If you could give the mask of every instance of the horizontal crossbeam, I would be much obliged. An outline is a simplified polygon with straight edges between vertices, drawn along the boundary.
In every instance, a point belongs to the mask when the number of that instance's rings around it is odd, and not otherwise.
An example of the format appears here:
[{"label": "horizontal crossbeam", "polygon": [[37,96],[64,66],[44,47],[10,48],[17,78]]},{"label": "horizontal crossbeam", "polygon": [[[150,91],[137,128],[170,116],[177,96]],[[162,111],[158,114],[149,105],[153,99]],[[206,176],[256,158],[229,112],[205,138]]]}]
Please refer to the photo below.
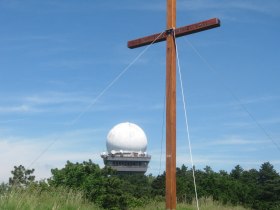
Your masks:
[{"label": "horizontal crossbeam", "polygon": [[[210,29],[221,26],[220,25],[220,20],[216,18],[213,18],[208,20],[189,25],[181,27],[174,29],[175,35],[175,37],[180,37],[182,36],[191,34]],[[158,42],[165,41],[168,35],[169,30],[168,30],[164,33],[159,33],[144,37],[129,41],[128,42],[127,46],[131,49],[147,45]]]}]

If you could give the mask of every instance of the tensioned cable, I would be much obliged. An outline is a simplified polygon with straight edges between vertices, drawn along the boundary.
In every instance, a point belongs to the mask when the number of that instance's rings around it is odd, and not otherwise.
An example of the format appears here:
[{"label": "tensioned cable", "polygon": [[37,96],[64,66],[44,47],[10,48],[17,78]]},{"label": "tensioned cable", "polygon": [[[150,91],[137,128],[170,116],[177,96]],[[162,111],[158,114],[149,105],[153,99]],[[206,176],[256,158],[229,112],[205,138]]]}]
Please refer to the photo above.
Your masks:
[{"label": "tensioned cable", "polygon": [[[234,93],[221,79],[221,84],[225,87],[232,96],[238,103],[242,108],[249,116],[255,123],[263,132],[267,137],[275,146],[280,152],[280,147],[279,145],[272,137],[267,131],[258,121],[253,115],[247,108],[244,103],[242,103],[241,99],[235,94]],[[199,52],[188,39],[185,39],[187,42],[198,56],[208,67],[212,72],[219,76],[219,74],[215,69]]]},{"label": "tensioned cable", "polygon": [[178,49],[175,36],[175,30],[173,34],[174,38],[175,45],[176,51],[176,56],[177,60],[178,68],[180,83],[182,97],[184,112],[185,120],[187,135],[188,142],[189,148],[190,157],[192,166],[193,182],[194,186],[196,201],[196,205],[198,210],[199,210],[198,196],[196,182],[195,174],[195,170],[193,161],[192,150],[190,136],[189,131],[188,118],[186,108],[186,104],[184,95],[183,84],[181,72],[180,62],[179,58]]},{"label": "tensioned cable", "polygon": [[[118,81],[131,67],[131,66],[135,64],[139,59],[150,47],[165,31],[162,31],[154,40],[154,41],[142,50],[126,67],[101,91],[88,106],[73,119],[68,125],[68,126],[73,125],[88,111],[92,108],[101,97]],[[37,161],[42,157],[42,155],[46,153],[53,144],[59,140],[59,137],[57,137],[31,162],[28,167],[29,168]]]}]

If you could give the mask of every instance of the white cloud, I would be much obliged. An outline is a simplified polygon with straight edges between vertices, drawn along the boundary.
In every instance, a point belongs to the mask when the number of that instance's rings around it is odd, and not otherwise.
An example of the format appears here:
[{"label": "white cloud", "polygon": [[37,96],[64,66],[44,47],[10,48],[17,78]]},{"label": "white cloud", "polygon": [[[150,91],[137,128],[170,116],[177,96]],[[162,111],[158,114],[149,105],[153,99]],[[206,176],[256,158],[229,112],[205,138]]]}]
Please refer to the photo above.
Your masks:
[{"label": "white cloud", "polygon": [[[233,169],[238,164],[247,169],[251,169],[253,168],[258,169],[263,163],[268,161],[273,164],[276,170],[280,170],[280,160],[277,156],[272,154],[270,158],[261,155],[264,151],[262,150],[270,150],[271,148],[272,153],[275,153],[275,148],[267,146],[268,140],[253,139],[247,138],[240,136],[226,136],[219,140],[195,141],[192,142],[192,152],[194,164],[197,169],[203,169],[207,165],[211,166],[215,171],[224,170],[229,171]],[[158,149],[148,150],[148,151],[152,156],[148,172],[157,175],[160,170],[161,174],[165,169],[165,145],[163,145],[163,150]],[[189,149],[186,142],[183,146],[181,141],[181,145],[177,143],[177,155],[176,159],[177,167],[181,167],[182,163],[183,164],[191,168],[191,160],[190,156]]]},{"label": "white cloud", "polygon": [[210,145],[240,145],[257,144],[263,144],[268,142],[266,141],[260,141],[244,139],[239,137],[228,137],[230,138],[226,138],[221,140],[215,141],[211,141]]},{"label": "white cloud", "polygon": [[[7,181],[10,176],[10,171],[13,170],[13,166],[22,164],[26,167],[30,165],[35,159],[34,165],[33,163],[30,168],[35,168],[35,174],[38,179],[48,178],[51,176],[50,169],[55,168],[60,168],[64,166],[67,160],[74,162],[81,162],[89,159],[103,167],[103,163],[100,154],[105,149],[105,139],[100,136],[105,136],[104,131],[92,129],[79,129],[37,138],[10,137],[0,138],[0,163],[1,167],[0,176],[0,181]],[[235,165],[239,164],[244,168],[258,168],[265,160],[261,157],[250,157],[250,154],[241,157],[240,154],[235,154],[234,151],[229,153],[225,152],[217,152],[209,151],[202,154],[196,147],[193,151],[193,159],[196,166],[201,169],[209,164],[215,170],[231,170]],[[151,162],[147,173],[153,173],[154,176],[161,173],[165,170],[165,144],[161,151],[160,146],[155,149],[147,150],[152,156]],[[213,146],[226,145],[244,145],[247,147],[252,144],[261,144],[261,141],[255,142],[240,138],[235,138],[231,137],[225,140],[213,142]],[[191,168],[188,147],[183,147],[178,145],[177,158],[177,166],[179,167],[183,164]],[[274,165],[276,169],[280,169],[280,160],[275,159],[268,160]],[[205,148],[209,147],[209,144],[203,146]]]},{"label": "white cloud", "polygon": [[[66,92],[50,91],[48,92],[42,92],[29,95],[16,96],[7,98],[5,105],[0,106],[0,114],[31,114],[36,113],[40,114],[45,113],[57,113],[61,114],[66,113],[80,113],[81,116],[88,112],[103,112],[117,110],[126,110],[131,108],[141,110],[145,108],[136,101],[134,96],[115,93],[111,95],[110,100],[115,100],[115,103],[108,103],[102,99],[100,94],[95,94],[84,92]],[[152,104],[144,109],[155,110],[162,109],[163,104]]]},{"label": "white cloud", "polygon": [[67,160],[74,162],[81,162],[90,159],[102,166],[103,166],[100,156],[105,144],[93,141],[103,141],[103,139],[98,137],[98,130],[90,129],[79,129],[57,134],[53,134],[46,136],[34,138],[20,137],[5,137],[0,139],[0,163],[1,167],[0,174],[0,182],[5,181],[6,183],[11,175],[10,172],[14,166],[23,165],[26,167],[30,167],[35,169],[35,175],[38,180],[50,177],[50,169],[64,166]]},{"label": "white cloud", "polygon": [[[42,92],[37,94],[21,96],[11,97],[7,99],[6,104],[12,104],[10,105],[4,105],[0,106],[0,114],[9,114],[30,113],[58,112],[60,113],[71,112],[80,112],[85,109],[88,105],[92,103],[93,100],[96,96],[83,93],[79,92]],[[19,105],[13,105],[15,104],[21,104]]]},{"label": "white cloud", "polygon": [[45,92],[47,93],[42,93],[23,97],[23,101],[24,101],[27,103],[35,104],[37,105],[52,104],[71,103],[89,103],[87,102],[91,99],[89,97],[82,94],[83,93],[72,92],[66,93],[68,92]]},{"label": "white cloud", "polygon": [[38,144],[29,142],[23,139],[19,142],[15,142],[8,138],[8,139],[3,140],[2,138],[0,141],[0,163],[1,167],[0,176],[0,182],[5,181],[7,181],[9,176],[10,176],[10,172],[13,168],[13,166],[22,164],[26,166],[29,163],[30,159],[30,154],[32,154],[32,152],[37,151],[40,147]]},{"label": "white cloud", "polygon": [[14,106],[0,106],[0,113],[4,114],[15,113],[28,113],[37,112],[41,111],[29,105],[22,104],[24,105]]}]

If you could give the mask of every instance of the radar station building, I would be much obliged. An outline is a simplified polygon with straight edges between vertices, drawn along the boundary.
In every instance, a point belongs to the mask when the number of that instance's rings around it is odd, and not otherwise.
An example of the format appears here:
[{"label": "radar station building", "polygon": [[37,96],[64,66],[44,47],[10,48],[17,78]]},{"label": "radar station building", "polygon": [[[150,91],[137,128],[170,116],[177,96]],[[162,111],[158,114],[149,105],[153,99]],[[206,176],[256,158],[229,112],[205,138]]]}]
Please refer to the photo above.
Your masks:
[{"label": "radar station building", "polygon": [[143,130],[137,125],[128,122],[118,124],[111,129],[108,134],[106,143],[107,151],[102,153],[101,156],[103,159],[105,165],[113,169],[117,170],[119,174],[144,174],[147,170],[148,166],[151,156],[147,154],[146,150],[147,148],[147,138]]}]

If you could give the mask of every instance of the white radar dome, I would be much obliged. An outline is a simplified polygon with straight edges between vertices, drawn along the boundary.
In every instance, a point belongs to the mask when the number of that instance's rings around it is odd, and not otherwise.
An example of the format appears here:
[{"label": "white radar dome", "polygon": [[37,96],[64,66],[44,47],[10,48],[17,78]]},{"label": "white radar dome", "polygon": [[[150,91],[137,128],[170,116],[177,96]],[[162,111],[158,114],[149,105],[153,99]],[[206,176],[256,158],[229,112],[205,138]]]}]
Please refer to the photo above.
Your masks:
[{"label": "white radar dome", "polygon": [[147,147],[147,138],[143,130],[137,125],[132,123],[126,122],[118,124],[112,128],[109,132],[107,136],[107,140],[106,144],[108,153],[117,152],[145,152]]}]

